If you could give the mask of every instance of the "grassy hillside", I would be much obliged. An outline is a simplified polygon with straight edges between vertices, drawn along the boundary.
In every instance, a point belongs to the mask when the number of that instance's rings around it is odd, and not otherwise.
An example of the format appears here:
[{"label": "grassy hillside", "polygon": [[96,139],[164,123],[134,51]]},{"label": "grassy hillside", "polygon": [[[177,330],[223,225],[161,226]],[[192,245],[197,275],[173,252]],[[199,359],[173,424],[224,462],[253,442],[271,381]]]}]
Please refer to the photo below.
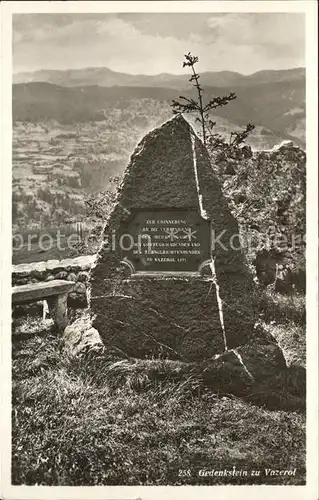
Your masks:
[{"label": "grassy hillside", "polygon": [[[35,122],[52,119],[64,124],[89,121],[103,121],[106,115],[110,109],[125,109],[132,101],[144,104],[145,100],[155,100],[165,108],[171,105],[172,99],[176,99],[179,94],[178,90],[162,87],[127,87],[123,86],[105,87],[92,86],[67,88],[47,83],[33,82],[35,83],[13,85],[13,121],[28,121]],[[236,93],[237,99],[228,106],[216,109],[216,115],[228,119],[232,124],[243,125],[249,122],[272,130],[285,139],[292,133],[298,144],[304,144],[304,132],[301,123],[305,116],[305,83],[303,79],[289,81],[253,84],[246,86],[204,87],[207,99],[217,95],[224,95],[232,91]],[[188,89],[182,92],[187,97],[192,97],[194,92]],[[150,112],[145,108],[146,115]]]},{"label": "grassy hillside", "polygon": [[80,87],[68,88],[50,84],[36,82],[36,83],[13,85],[13,117],[14,121],[29,121],[34,122],[53,119],[61,123],[70,123],[92,121],[103,121],[109,109],[125,109],[130,100],[151,99],[155,99],[159,101],[170,101],[176,94],[175,90],[163,88],[163,89],[136,87],[113,87],[107,88],[95,86],[93,87]]},{"label": "grassy hillside", "polygon": [[[12,484],[43,485],[182,485],[262,484],[295,485],[305,484],[305,392],[304,383],[305,349],[305,299],[301,296],[286,297],[267,292],[263,302],[264,327],[276,337],[284,352],[289,368],[286,380],[280,380],[275,396],[268,388],[242,399],[204,386],[183,363],[163,360],[123,360],[117,363],[100,357],[81,359],[70,358],[64,351],[49,322],[43,324],[33,317],[16,319],[13,331]],[[199,469],[232,469],[233,465],[238,470],[248,470],[246,477],[199,477]],[[264,470],[269,469],[296,470],[293,476],[267,476]],[[287,383],[294,393],[294,397],[287,392]],[[251,476],[251,470],[260,471],[258,476]]]}]

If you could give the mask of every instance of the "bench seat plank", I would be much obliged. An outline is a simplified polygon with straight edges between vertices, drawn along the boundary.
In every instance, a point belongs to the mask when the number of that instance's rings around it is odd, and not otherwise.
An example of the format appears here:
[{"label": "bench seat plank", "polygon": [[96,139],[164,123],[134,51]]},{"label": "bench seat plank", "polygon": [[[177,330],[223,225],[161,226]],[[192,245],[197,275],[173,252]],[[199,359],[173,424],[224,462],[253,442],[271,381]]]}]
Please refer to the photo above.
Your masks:
[{"label": "bench seat plank", "polygon": [[53,281],[27,284],[13,287],[12,292],[12,304],[20,304],[34,301],[43,300],[55,296],[69,293],[75,287],[75,282],[63,280],[51,280]]}]

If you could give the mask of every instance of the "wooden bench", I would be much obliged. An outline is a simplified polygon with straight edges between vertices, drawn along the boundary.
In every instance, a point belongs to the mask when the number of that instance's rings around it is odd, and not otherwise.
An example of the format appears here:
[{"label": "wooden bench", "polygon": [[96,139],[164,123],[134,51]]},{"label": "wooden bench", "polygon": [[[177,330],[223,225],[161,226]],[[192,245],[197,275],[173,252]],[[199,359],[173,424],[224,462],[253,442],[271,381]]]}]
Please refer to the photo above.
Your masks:
[{"label": "wooden bench", "polygon": [[18,305],[35,302],[36,301],[46,300],[48,304],[50,313],[59,331],[63,331],[68,324],[67,309],[67,301],[68,293],[72,291],[75,285],[74,282],[62,280],[51,280],[53,281],[35,283],[12,287],[12,305]]}]

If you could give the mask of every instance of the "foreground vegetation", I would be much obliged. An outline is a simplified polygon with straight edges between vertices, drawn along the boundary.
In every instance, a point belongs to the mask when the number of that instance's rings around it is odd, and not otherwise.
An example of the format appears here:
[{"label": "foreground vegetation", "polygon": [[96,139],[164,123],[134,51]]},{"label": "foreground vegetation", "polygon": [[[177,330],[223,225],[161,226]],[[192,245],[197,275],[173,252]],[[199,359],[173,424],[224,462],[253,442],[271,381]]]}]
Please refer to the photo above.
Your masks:
[{"label": "foreground vegetation", "polygon": [[[45,485],[169,485],[191,484],[195,485],[240,484],[305,484],[305,416],[302,404],[290,412],[279,407],[272,409],[203,386],[177,362],[158,360],[109,361],[102,357],[75,359],[62,352],[62,344],[51,329],[50,323],[41,323],[35,317],[21,318],[13,330],[13,419],[12,484]],[[300,369],[305,365],[304,299],[301,295],[290,298],[266,292],[263,305],[265,328],[276,336],[290,365]],[[230,469],[234,466],[238,470],[248,470],[248,476],[222,477],[199,476],[199,470]],[[266,476],[265,469],[296,469],[294,476]],[[261,475],[252,477],[251,470],[259,470]]]}]

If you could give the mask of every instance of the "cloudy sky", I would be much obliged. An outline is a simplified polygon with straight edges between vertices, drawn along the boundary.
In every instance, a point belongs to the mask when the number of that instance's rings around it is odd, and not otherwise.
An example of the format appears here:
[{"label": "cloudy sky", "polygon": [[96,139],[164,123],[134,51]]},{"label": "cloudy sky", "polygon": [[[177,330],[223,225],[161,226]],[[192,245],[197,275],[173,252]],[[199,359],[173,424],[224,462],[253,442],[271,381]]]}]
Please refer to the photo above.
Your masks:
[{"label": "cloudy sky", "polygon": [[18,14],[13,15],[13,64],[14,72],[31,71],[38,69],[69,69],[98,66],[106,66],[113,70],[135,74],[182,73],[183,54],[190,51],[200,57],[200,71],[214,71],[229,70],[247,74],[264,69],[285,69],[305,65],[304,42],[304,14],[261,13],[179,14],[135,14]]}]

